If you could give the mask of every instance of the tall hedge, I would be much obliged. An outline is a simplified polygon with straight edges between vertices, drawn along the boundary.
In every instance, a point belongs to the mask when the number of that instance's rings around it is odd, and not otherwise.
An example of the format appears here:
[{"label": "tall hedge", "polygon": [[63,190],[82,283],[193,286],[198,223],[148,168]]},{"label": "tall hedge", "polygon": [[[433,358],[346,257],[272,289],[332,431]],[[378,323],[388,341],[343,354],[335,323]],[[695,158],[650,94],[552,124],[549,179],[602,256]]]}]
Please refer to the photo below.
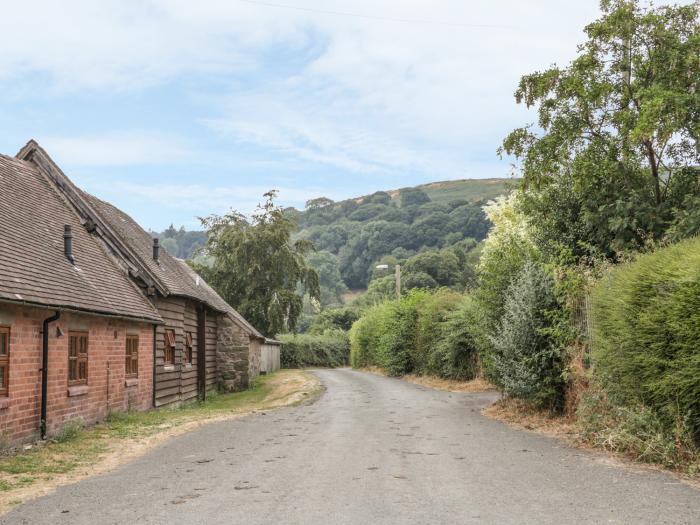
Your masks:
[{"label": "tall hedge", "polygon": [[634,262],[618,267],[598,284],[592,293],[592,307],[594,342],[594,371],[614,402],[627,405],[642,405],[650,408],[663,419],[669,428],[682,424],[692,433],[696,442],[700,442],[700,239],[696,238],[641,256]]},{"label": "tall hedge", "polygon": [[341,330],[329,330],[321,334],[284,334],[277,337],[282,343],[282,348],[280,358],[282,368],[325,367],[334,367],[347,366],[349,362],[349,342],[347,333]]},{"label": "tall hedge", "polygon": [[478,361],[474,342],[469,332],[474,310],[471,299],[445,289],[434,292],[413,290],[399,301],[389,301],[369,309],[364,314],[353,326],[350,332],[351,352],[351,363],[354,367],[377,366],[385,369],[389,375],[398,376],[410,373],[439,375],[443,377],[459,379],[471,379],[476,375]]}]

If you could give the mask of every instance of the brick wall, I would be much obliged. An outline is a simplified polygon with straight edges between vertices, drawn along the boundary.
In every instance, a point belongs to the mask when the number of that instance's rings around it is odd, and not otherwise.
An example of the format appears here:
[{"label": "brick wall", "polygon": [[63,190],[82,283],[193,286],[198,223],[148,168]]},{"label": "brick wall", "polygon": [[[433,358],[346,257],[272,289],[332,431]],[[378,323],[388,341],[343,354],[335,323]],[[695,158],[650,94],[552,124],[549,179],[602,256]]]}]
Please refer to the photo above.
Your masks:
[{"label": "brick wall", "polygon": [[[48,435],[54,434],[69,421],[77,419],[89,424],[103,420],[109,411],[144,410],[152,407],[153,327],[148,324],[63,312],[60,320],[49,325],[49,362],[47,418]],[[0,428],[4,434],[0,438],[7,444],[13,444],[37,438],[40,416],[42,329],[43,320],[54,313],[50,310],[4,305],[0,305],[0,326],[10,326],[10,364],[8,397],[0,400]],[[73,395],[69,395],[68,380],[68,333],[73,330],[88,332],[88,377],[87,388],[71,388]],[[139,335],[138,380],[125,380],[125,351],[127,335]],[[63,330],[64,336],[57,336],[57,325]]]}]

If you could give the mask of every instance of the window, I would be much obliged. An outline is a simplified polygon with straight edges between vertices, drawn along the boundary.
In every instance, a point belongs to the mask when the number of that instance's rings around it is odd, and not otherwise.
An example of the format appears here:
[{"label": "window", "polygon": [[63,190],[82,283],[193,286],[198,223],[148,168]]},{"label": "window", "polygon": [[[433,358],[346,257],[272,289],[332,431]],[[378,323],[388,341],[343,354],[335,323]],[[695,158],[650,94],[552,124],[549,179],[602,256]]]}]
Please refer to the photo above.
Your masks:
[{"label": "window", "polygon": [[138,336],[131,335],[127,335],[126,340],[125,369],[125,376],[128,378],[134,378],[138,377]]},{"label": "window", "polygon": [[192,363],[193,353],[193,345],[192,341],[193,341],[191,332],[186,332],[185,336],[185,346],[184,361],[187,363]]},{"label": "window", "polygon": [[68,385],[75,385],[87,384],[88,376],[88,334],[85,332],[69,332],[68,376]]},{"label": "window", "polygon": [[175,363],[175,334],[174,330],[167,330],[166,328],[165,333],[164,360],[165,365],[171,365]]},{"label": "window", "polygon": [[0,327],[0,396],[5,397],[8,395],[9,372],[9,358],[10,332],[9,327]]}]

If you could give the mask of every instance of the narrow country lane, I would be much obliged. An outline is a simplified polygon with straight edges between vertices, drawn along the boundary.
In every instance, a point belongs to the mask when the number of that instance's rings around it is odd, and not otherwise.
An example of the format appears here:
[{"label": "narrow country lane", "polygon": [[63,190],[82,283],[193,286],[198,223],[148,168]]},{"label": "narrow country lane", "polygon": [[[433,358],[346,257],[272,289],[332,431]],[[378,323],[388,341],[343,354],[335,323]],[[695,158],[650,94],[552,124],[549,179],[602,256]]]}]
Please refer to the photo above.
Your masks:
[{"label": "narrow country lane", "polygon": [[107,475],[88,479],[21,506],[0,519],[0,523],[55,524],[167,523],[172,524],[294,524],[519,523],[651,523],[700,523],[700,493],[670,476],[649,471],[636,471],[609,465],[600,456],[572,449],[553,439],[517,431],[480,415],[480,409],[495,399],[493,394],[460,394],[436,391],[397,380],[344,369],[316,371],[328,390],[317,403],[210,425],[182,436]]}]

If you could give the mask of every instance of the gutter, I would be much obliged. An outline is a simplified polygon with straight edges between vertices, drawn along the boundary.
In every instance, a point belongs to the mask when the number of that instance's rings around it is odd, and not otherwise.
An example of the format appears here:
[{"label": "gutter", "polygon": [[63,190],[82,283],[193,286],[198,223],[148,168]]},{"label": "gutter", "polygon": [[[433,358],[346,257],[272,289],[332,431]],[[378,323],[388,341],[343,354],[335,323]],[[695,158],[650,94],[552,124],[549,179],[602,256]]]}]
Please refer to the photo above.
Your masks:
[{"label": "gutter", "polygon": [[53,322],[58,320],[61,316],[61,312],[57,310],[53,316],[44,319],[42,336],[43,340],[42,344],[41,393],[41,405],[40,428],[40,434],[42,440],[46,439],[47,423],[47,397],[48,375],[48,356],[49,342],[48,325]]},{"label": "gutter", "polygon": [[4,303],[32,308],[54,310],[59,309],[62,311],[71,312],[84,315],[88,315],[132,322],[140,322],[155,325],[164,324],[163,318],[157,318],[135,317],[126,315],[103,313],[98,311],[76,307],[72,307],[61,305],[48,305],[25,300],[16,300],[0,297],[0,304]]}]

